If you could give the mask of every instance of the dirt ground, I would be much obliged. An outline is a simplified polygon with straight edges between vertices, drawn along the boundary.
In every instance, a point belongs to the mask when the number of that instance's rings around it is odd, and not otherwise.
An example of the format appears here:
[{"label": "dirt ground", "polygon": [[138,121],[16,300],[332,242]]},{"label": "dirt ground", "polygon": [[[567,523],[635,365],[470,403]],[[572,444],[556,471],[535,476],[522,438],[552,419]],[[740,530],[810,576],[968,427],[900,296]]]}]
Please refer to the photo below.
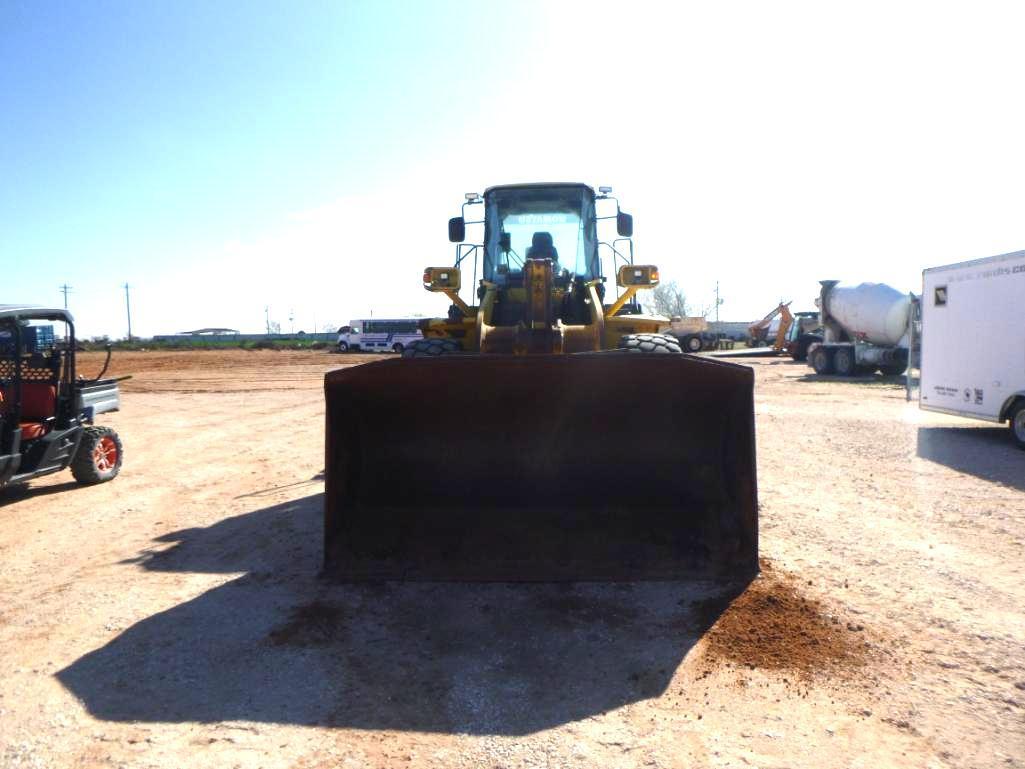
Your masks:
[{"label": "dirt ground", "polygon": [[[0,493],[0,767],[503,767],[1025,767],[1025,455],[1011,447],[1004,430],[919,411],[894,382],[816,381],[804,366],[781,360],[755,361],[763,574],[737,597],[703,584],[462,585],[398,584],[350,587],[318,580],[323,454],[322,373],[376,357],[276,351],[117,354],[112,374],[135,374],[124,386],[123,410],[106,420],[122,433],[125,469],[114,483],[84,489],[65,473]],[[82,371],[99,369],[100,355],[86,354]]]}]

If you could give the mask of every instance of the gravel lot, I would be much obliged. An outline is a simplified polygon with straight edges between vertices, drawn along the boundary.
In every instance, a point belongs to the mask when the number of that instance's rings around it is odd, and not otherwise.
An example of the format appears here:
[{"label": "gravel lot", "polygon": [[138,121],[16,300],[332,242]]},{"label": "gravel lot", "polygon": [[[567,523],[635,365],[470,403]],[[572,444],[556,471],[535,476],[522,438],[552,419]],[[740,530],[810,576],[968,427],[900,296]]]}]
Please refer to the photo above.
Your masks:
[{"label": "gravel lot", "polygon": [[[323,453],[322,373],[375,357],[311,352],[122,353],[113,373],[127,373],[123,411],[109,418],[125,441],[125,469],[113,484],[79,489],[66,472],[0,495],[0,767],[565,767],[1023,767],[1025,760],[1025,458],[999,429],[918,411],[895,382],[818,381],[789,360],[755,361],[763,574],[738,597],[704,584],[338,586],[318,581]],[[81,368],[99,367],[99,355],[86,354]]]}]

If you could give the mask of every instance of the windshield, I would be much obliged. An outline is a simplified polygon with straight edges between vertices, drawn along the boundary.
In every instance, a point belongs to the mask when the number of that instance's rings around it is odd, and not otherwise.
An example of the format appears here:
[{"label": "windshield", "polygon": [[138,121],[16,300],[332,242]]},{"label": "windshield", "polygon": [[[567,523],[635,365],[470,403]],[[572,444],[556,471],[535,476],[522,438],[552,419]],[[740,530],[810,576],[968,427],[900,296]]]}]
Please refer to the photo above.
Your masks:
[{"label": "windshield", "polygon": [[597,255],[594,200],[592,191],[582,186],[552,186],[553,187],[499,189],[488,193],[486,203],[486,238],[483,276],[485,280],[501,284],[522,273],[524,260],[528,258],[550,258],[557,276],[564,271],[588,280],[597,277],[600,272]]}]

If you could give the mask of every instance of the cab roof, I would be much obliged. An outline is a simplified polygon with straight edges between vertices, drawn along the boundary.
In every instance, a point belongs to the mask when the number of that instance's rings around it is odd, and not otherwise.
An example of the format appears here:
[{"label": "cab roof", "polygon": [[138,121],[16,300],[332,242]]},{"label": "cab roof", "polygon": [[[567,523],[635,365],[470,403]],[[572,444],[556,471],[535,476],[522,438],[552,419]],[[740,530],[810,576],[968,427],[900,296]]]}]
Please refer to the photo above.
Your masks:
[{"label": "cab roof", "polygon": [[65,321],[73,324],[73,317],[68,310],[61,308],[53,308],[23,304],[0,304],[0,319],[31,319]]},{"label": "cab roof", "polygon": [[557,188],[558,187],[577,187],[586,189],[593,197],[594,189],[589,185],[578,182],[535,182],[533,183],[524,183],[492,186],[485,189],[484,194],[486,196],[495,191],[522,189]]}]

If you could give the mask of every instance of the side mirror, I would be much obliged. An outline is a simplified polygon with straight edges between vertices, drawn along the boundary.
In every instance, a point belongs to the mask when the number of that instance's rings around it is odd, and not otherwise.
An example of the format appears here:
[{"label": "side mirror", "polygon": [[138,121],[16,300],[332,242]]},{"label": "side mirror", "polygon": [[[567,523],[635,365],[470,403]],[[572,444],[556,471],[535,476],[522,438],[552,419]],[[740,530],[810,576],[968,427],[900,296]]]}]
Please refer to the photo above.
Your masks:
[{"label": "side mirror", "polygon": [[500,232],[499,243],[500,250],[504,253],[508,253],[511,249],[511,237],[510,233],[506,232]]},{"label": "side mirror", "polygon": [[454,217],[449,220],[448,225],[448,235],[450,242],[459,243],[465,241],[465,222],[463,217]]},{"label": "side mirror", "polygon": [[453,267],[429,267],[424,270],[423,279],[424,288],[429,291],[439,292],[452,291],[458,291],[461,286],[461,276],[459,268]]},{"label": "side mirror", "polygon": [[626,237],[632,237],[633,231],[633,219],[632,215],[620,211],[617,215],[617,229],[619,236]]},{"label": "side mirror", "polygon": [[634,287],[643,288],[652,288],[658,285],[659,281],[659,275],[658,268],[653,265],[623,265],[619,270],[617,276],[617,286],[624,288]]}]

